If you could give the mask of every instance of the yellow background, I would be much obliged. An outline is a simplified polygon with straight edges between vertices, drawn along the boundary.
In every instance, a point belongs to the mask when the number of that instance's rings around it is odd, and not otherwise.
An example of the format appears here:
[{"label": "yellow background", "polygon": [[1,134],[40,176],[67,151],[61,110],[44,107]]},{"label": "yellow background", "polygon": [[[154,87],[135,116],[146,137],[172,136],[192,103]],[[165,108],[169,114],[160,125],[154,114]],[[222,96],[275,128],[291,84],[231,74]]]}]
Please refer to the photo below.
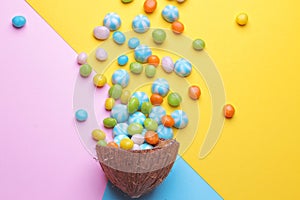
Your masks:
[{"label": "yellow background", "polygon": [[[173,4],[178,6],[180,11],[180,19],[185,25],[185,34],[193,38],[201,38],[205,40],[207,45],[206,50],[217,65],[224,82],[228,103],[232,103],[236,108],[236,114],[232,120],[226,120],[222,135],[216,146],[209,156],[202,160],[198,160],[199,150],[198,142],[194,143],[190,150],[184,157],[203,178],[225,199],[300,199],[300,193],[298,188],[300,184],[300,130],[299,126],[300,100],[299,75],[300,69],[300,22],[300,1],[292,0],[265,0],[261,1],[239,0],[219,0],[211,1],[189,0],[182,4],[177,4],[176,1],[158,0],[158,8],[150,17],[152,27],[162,27],[169,28],[170,24],[164,21],[159,13],[166,4]],[[124,21],[120,30],[125,31],[130,30],[131,21],[136,14],[143,13],[142,0],[135,0],[132,4],[124,5],[118,0],[87,0],[83,1],[65,0],[27,0],[41,15],[76,52],[84,51],[89,52],[101,43],[92,37],[93,28],[98,25],[102,25],[103,18],[107,12],[116,11]],[[239,27],[234,21],[236,14],[243,11],[249,15],[249,23],[244,27]]]}]

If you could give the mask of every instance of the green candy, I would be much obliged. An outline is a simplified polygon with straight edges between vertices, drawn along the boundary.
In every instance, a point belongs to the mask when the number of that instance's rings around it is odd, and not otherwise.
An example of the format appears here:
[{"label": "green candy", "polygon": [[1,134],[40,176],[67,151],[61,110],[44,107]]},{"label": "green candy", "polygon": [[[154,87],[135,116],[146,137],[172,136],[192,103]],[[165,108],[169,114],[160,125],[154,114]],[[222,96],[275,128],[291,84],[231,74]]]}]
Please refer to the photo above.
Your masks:
[{"label": "green candy", "polygon": [[168,104],[171,106],[175,107],[179,106],[182,100],[181,96],[177,93],[176,92],[172,92],[174,93],[170,93],[168,96],[168,100],[167,98],[168,102]]},{"label": "green candy", "polygon": [[146,118],[144,121],[144,125],[147,130],[150,131],[156,131],[158,127],[158,123],[154,120],[150,118]]},{"label": "green candy", "polygon": [[201,39],[197,39],[193,41],[192,45],[195,50],[203,50],[205,47],[205,42]]},{"label": "green candy", "polygon": [[133,1],[134,0],[121,0],[122,3],[129,3]]},{"label": "green candy", "polygon": [[103,121],[104,126],[107,128],[112,128],[117,124],[117,120],[113,118],[109,117],[107,119],[106,117]]},{"label": "green candy", "polygon": [[143,67],[141,63],[136,62],[132,62],[130,65],[130,71],[135,74],[139,74],[142,73],[143,69]]},{"label": "green candy", "polygon": [[131,135],[137,134],[141,134],[143,130],[143,126],[139,123],[133,123],[129,125],[127,129],[128,134]]},{"label": "green candy", "polygon": [[120,99],[122,104],[128,104],[131,94],[132,93],[128,90],[123,90],[122,94]]},{"label": "green candy", "polygon": [[108,94],[109,92],[109,97],[110,97],[116,100],[120,98],[122,94],[122,86],[118,84],[113,85],[111,88],[110,87]]},{"label": "green candy", "polygon": [[80,75],[83,77],[88,77],[90,75],[92,71],[92,67],[88,64],[83,64],[80,68]]},{"label": "green candy", "polygon": [[139,99],[135,97],[134,97],[130,99],[128,103],[128,113],[131,114],[137,111],[139,106]]},{"label": "green candy", "polygon": [[97,143],[97,145],[102,146],[107,146],[107,142],[104,140],[99,140]]},{"label": "green candy", "polygon": [[149,102],[143,102],[141,108],[141,112],[144,114],[149,114],[150,113],[152,108],[152,104]]},{"label": "green candy", "polygon": [[155,43],[160,44],[161,44],[165,41],[166,37],[166,32],[162,29],[155,29],[152,33],[152,37]]},{"label": "green candy", "polygon": [[145,73],[148,78],[151,78],[155,76],[156,72],[156,67],[153,65],[147,65],[145,69]]}]

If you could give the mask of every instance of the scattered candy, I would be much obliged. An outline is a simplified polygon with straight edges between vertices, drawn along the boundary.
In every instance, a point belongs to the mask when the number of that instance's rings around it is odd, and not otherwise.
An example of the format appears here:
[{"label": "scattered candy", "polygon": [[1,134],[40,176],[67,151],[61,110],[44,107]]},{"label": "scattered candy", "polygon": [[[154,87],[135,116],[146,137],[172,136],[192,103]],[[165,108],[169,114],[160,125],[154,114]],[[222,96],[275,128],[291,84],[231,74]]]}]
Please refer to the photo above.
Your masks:
[{"label": "scattered candy", "polygon": [[114,106],[111,111],[111,117],[117,120],[118,123],[122,123],[127,121],[129,117],[129,115],[127,111],[127,105],[122,104],[118,104]]},{"label": "scattered candy", "polygon": [[109,96],[110,97],[116,100],[120,98],[122,93],[122,86],[118,84],[116,84],[111,87],[110,88],[108,92]]},{"label": "scattered candy", "polygon": [[177,0],[178,3],[182,3],[186,0]]},{"label": "scattered candy", "polygon": [[133,123],[129,125],[127,130],[128,134],[132,136],[132,135],[137,134],[141,134],[143,130],[143,126],[139,123]]},{"label": "scattered candy", "polygon": [[201,92],[200,88],[199,87],[194,85],[195,86],[190,86],[188,90],[189,97],[194,100],[196,100],[200,98]]},{"label": "scattered candy", "polygon": [[81,65],[86,64],[88,56],[87,53],[83,52],[82,51],[79,55],[78,53],[77,59],[77,63]]},{"label": "scattered candy", "polygon": [[170,73],[174,70],[174,64],[172,58],[168,56],[164,56],[166,57],[163,57],[161,63],[162,67],[165,72]]},{"label": "scattered candy", "polygon": [[128,138],[128,139],[130,138],[126,135],[116,135],[118,136],[114,137],[114,142],[120,146],[120,141],[124,139],[124,138]]},{"label": "scattered candy", "polygon": [[140,145],[136,144],[134,144],[132,150],[141,150]]},{"label": "scattered candy", "polygon": [[179,12],[177,8],[178,7],[176,7],[172,5],[168,5],[163,9],[162,14],[163,18],[168,22],[172,22],[176,21],[179,17]]},{"label": "scattered candy", "polygon": [[80,109],[76,111],[75,116],[76,120],[80,122],[86,121],[88,117],[88,113],[84,110],[82,109]]},{"label": "scattered candy", "polygon": [[129,116],[128,123],[130,124],[134,123],[138,123],[142,125],[144,125],[144,120],[145,122],[146,117],[143,113],[139,112],[137,112],[133,113],[133,114]]},{"label": "scattered candy", "polygon": [[180,22],[178,21],[174,21],[172,24],[172,31],[177,34],[179,34],[183,33],[184,29],[184,25]]},{"label": "scattered candy", "polygon": [[139,102],[139,105],[138,110],[140,110],[143,103],[145,102],[149,102],[149,99],[146,93],[145,92],[137,91],[138,92],[134,92],[132,95],[132,97],[134,97],[138,98]]},{"label": "scattered candy", "polygon": [[128,105],[128,113],[131,114],[137,111],[140,103],[138,98],[134,97],[133,97],[129,100]]},{"label": "scattered candy", "polygon": [[92,67],[88,64],[83,64],[80,68],[80,75],[83,77],[88,77],[90,75],[92,71]]},{"label": "scattered candy", "polygon": [[110,30],[105,26],[98,26],[94,28],[93,33],[94,37],[99,40],[105,40],[109,38],[110,34]]},{"label": "scattered candy", "polygon": [[134,56],[136,61],[142,63],[146,63],[149,56],[152,55],[152,52],[150,48],[146,45],[140,45],[136,47],[134,51]]},{"label": "scattered candy", "polygon": [[131,138],[131,139],[134,143],[135,144],[140,145],[144,143],[145,139],[143,135],[139,134],[134,134]]},{"label": "scattered candy", "polygon": [[153,146],[147,143],[143,143],[145,144],[140,145],[140,149],[142,150],[146,150],[153,149]]},{"label": "scattered candy", "polygon": [[172,116],[168,115],[166,115],[162,117],[161,122],[162,120],[162,125],[164,125],[166,127],[172,127],[175,123],[174,118],[173,120]]},{"label": "scattered candy", "polygon": [[143,15],[144,14],[140,14],[138,15],[133,19],[132,23],[132,27],[135,32],[140,33],[144,33],[148,31],[150,26],[150,21],[147,16]]},{"label": "scattered candy", "polygon": [[26,18],[23,16],[16,16],[12,18],[12,25],[16,28],[22,28],[26,23]]},{"label": "scattered candy", "polygon": [[181,110],[176,110],[172,113],[171,114],[171,115],[175,122],[174,127],[180,129],[181,129],[187,126],[188,122],[188,118],[185,112]]},{"label": "scattered candy", "polygon": [[115,103],[115,100],[112,98],[107,98],[105,102],[105,109],[108,111],[110,111],[113,107]]},{"label": "scattered candy", "polygon": [[99,129],[96,129],[92,131],[92,135],[93,139],[97,141],[101,140],[105,140],[106,136],[106,135],[103,131]]},{"label": "scattered candy", "polygon": [[155,10],[157,6],[157,1],[155,0],[146,0],[144,3],[144,11],[147,13],[153,13]]},{"label": "scattered candy", "polygon": [[235,111],[234,107],[230,104],[226,104],[224,107],[223,112],[224,110],[224,116],[229,119],[230,118],[232,118],[235,112]]},{"label": "scattered candy", "polygon": [[148,64],[155,65],[153,66],[158,66],[160,62],[160,60],[158,56],[154,55],[150,55],[147,59]]},{"label": "scattered candy", "polygon": [[158,135],[160,139],[172,139],[174,135],[173,134],[173,129],[168,127],[166,127],[163,125],[159,125],[157,131]]},{"label": "scattered candy", "polygon": [[112,76],[112,83],[114,84],[118,84],[122,86],[123,88],[127,86],[129,84],[130,76],[128,72],[126,70],[122,69],[119,69],[115,71]]},{"label": "scattered candy", "polygon": [[180,104],[182,100],[182,97],[180,96],[181,95],[175,92],[172,93],[171,92],[168,96],[168,104],[173,107],[178,107]]},{"label": "scattered candy", "polygon": [[128,128],[128,124],[126,123],[119,123],[115,126],[114,127],[112,131],[113,135],[113,137],[115,137],[119,135],[128,135],[127,128]]},{"label": "scattered candy", "polygon": [[132,2],[134,0],[121,0],[121,2],[126,4]]},{"label": "scattered candy", "polygon": [[157,133],[153,131],[147,131],[145,135],[145,139],[148,144],[154,145],[158,144],[159,140],[159,137]]},{"label": "scattered candy", "polygon": [[103,21],[103,25],[107,27],[109,30],[114,31],[118,29],[121,25],[121,20],[118,14],[117,14],[113,12],[109,13],[108,13],[105,17]]},{"label": "scattered candy", "polygon": [[161,120],[164,115],[166,115],[166,113],[165,109],[161,106],[157,106],[153,107],[149,115],[149,119],[150,118],[154,120],[159,124],[161,124]]},{"label": "scattered candy", "polygon": [[99,140],[97,143],[97,145],[102,146],[107,146],[107,142],[104,140]]},{"label": "scattered candy", "polygon": [[125,34],[119,31],[116,31],[114,32],[112,37],[113,37],[114,42],[120,45],[124,44],[126,40],[126,36],[124,35]]},{"label": "scattered candy", "polygon": [[107,59],[108,55],[105,49],[101,48],[98,48],[96,51],[96,56],[97,60],[101,61],[105,61]]},{"label": "scattered candy", "polygon": [[117,60],[118,60],[118,64],[121,66],[123,66],[127,64],[128,60],[128,56],[126,55],[122,55],[120,56],[119,56]]},{"label": "scattered candy", "polygon": [[107,145],[108,147],[119,148],[118,144],[114,142],[111,142],[107,143]]},{"label": "scattered candy", "polygon": [[102,74],[96,74],[93,78],[93,82],[96,87],[103,87],[107,82],[107,81],[106,77]]},{"label": "scattered candy", "polygon": [[131,92],[128,90],[123,90],[122,94],[120,98],[121,103],[124,104],[128,104],[129,100],[131,96]]},{"label": "scattered candy", "polygon": [[130,71],[135,74],[141,74],[143,70],[143,65],[141,63],[137,62],[132,62],[130,65]]},{"label": "scattered candy", "polygon": [[156,72],[156,67],[152,65],[147,65],[145,69],[145,73],[148,78],[151,78],[155,76]]},{"label": "scattered candy", "polygon": [[152,104],[149,102],[143,102],[141,108],[141,112],[146,115],[150,113],[152,108]]},{"label": "scattered candy", "polygon": [[169,84],[167,80],[163,78],[159,78],[155,80],[152,85],[152,93],[158,94],[164,97],[165,96],[168,94],[169,90]]},{"label": "scattered candy", "polygon": [[107,128],[112,128],[117,124],[117,120],[113,118],[109,117],[107,119],[106,117],[103,121],[104,126]]},{"label": "scattered candy", "polygon": [[248,15],[245,13],[241,13],[237,15],[236,18],[236,23],[241,26],[243,26],[247,24],[248,20]]},{"label": "scattered candy", "polygon": [[200,51],[198,50],[203,50],[205,47],[205,42],[201,39],[195,39],[192,44],[192,45],[194,49]]},{"label": "scattered candy", "polygon": [[141,44],[140,43],[140,42],[138,38],[134,37],[133,37],[129,39],[128,42],[128,46],[130,49],[134,49]]},{"label": "scattered candy", "polygon": [[125,150],[129,150],[132,149],[132,148],[134,144],[132,140],[128,138],[125,138],[121,140],[120,143],[120,147]]},{"label": "scattered candy", "polygon": [[187,60],[183,58],[182,58],[178,60],[177,60],[174,65],[174,70],[176,74],[182,77],[188,77],[186,76],[190,75],[191,71],[192,71],[192,67],[191,63]]},{"label": "scattered candy", "polygon": [[161,95],[157,94],[152,94],[150,98],[150,100],[152,104],[153,105],[158,106],[162,104],[163,102],[163,97]]},{"label": "scattered candy", "polygon": [[158,127],[158,123],[154,120],[150,118],[146,118],[144,121],[144,128],[145,126],[146,130],[151,131],[156,131]]},{"label": "scattered candy", "polygon": [[161,44],[165,41],[166,37],[167,36],[165,31],[162,29],[155,29],[152,33],[152,37],[154,42],[157,44]]}]

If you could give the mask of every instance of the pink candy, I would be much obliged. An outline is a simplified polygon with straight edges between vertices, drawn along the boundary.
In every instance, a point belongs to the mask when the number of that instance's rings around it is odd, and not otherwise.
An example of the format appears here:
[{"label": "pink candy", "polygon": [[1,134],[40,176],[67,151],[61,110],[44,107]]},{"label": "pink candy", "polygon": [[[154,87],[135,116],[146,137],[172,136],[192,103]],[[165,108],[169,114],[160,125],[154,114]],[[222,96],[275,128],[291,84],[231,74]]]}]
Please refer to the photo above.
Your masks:
[{"label": "pink candy", "polygon": [[95,26],[93,33],[95,38],[100,40],[104,40],[108,39],[110,35],[110,31],[107,27],[103,26],[97,26],[96,28]]},{"label": "pink candy", "polygon": [[77,59],[77,63],[81,65],[86,63],[87,61],[88,56],[85,52],[81,52],[83,53],[78,54]]},{"label": "pink candy", "polygon": [[162,58],[161,63],[162,67],[165,72],[170,73],[174,70],[174,64],[172,58],[168,56],[166,56]]}]

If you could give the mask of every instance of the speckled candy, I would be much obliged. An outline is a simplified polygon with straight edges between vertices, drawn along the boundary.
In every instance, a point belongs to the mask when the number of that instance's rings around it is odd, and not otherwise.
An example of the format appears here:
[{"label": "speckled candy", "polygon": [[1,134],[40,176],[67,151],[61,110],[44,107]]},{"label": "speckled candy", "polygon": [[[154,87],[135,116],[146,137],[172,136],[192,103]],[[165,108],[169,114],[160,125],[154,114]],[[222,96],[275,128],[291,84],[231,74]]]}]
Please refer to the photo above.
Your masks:
[{"label": "speckled candy", "polygon": [[149,115],[149,119],[150,118],[154,120],[159,124],[161,124],[161,118],[166,115],[166,113],[165,109],[161,106],[156,106],[154,107],[153,107]]},{"label": "speckled candy", "polygon": [[139,112],[137,112],[133,113],[133,114],[129,116],[128,121],[129,124],[136,123],[140,123],[138,124],[144,125],[144,121],[146,118],[146,117],[143,113]]},{"label": "speckled candy", "polygon": [[130,71],[135,74],[141,74],[143,70],[143,65],[141,63],[137,62],[132,62],[130,65]]},{"label": "speckled candy", "polygon": [[128,104],[129,100],[131,96],[131,92],[128,90],[123,90],[122,94],[120,99],[122,104]]},{"label": "speckled candy", "polygon": [[103,61],[107,60],[108,56],[108,55],[105,49],[101,48],[98,48],[96,51],[95,55],[97,60],[102,61]]},{"label": "speckled candy", "polygon": [[156,131],[158,127],[158,124],[154,119],[148,118],[144,120],[144,128],[145,126],[146,130],[151,131]]},{"label": "speckled candy", "polygon": [[166,56],[162,58],[161,63],[162,67],[165,72],[170,73],[174,70],[174,64],[172,58],[168,56]]},{"label": "speckled candy", "polygon": [[128,120],[129,116],[128,112],[127,111],[127,105],[122,104],[118,104],[114,106],[111,111],[111,117],[117,120],[118,123],[126,122]]},{"label": "speckled candy", "polygon": [[132,141],[136,144],[140,145],[144,143],[145,139],[143,135],[139,134],[134,134],[131,138]]},{"label": "speckled candy", "polygon": [[87,53],[83,52],[82,52],[78,54],[77,59],[77,63],[81,65],[86,63],[87,61],[88,56]]},{"label": "speckled candy", "polygon": [[134,51],[134,56],[136,61],[142,63],[146,63],[149,56],[152,55],[152,52],[150,48],[146,45],[140,45],[136,47]]},{"label": "speckled candy", "polygon": [[200,51],[198,50],[203,50],[205,47],[205,42],[201,39],[195,39],[192,44],[192,45],[194,49]]},{"label": "speckled candy", "polygon": [[131,114],[137,111],[140,103],[139,104],[139,99],[135,97],[132,98],[131,97],[128,103],[128,107],[127,105],[128,109],[128,113]]},{"label": "speckled candy", "polygon": [[97,141],[101,140],[105,140],[106,136],[106,135],[103,131],[99,129],[96,129],[92,131],[92,135],[93,139]]},{"label": "speckled candy", "polygon": [[133,37],[129,39],[128,42],[128,46],[130,49],[134,49],[141,44],[140,43],[140,42],[138,38],[134,37]]},{"label": "speckled candy", "polygon": [[145,144],[140,145],[140,149],[142,150],[146,150],[153,149],[153,146],[147,143],[143,143]]},{"label": "speckled candy", "polygon": [[128,135],[127,128],[128,128],[128,124],[126,123],[118,123],[113,129],[112,131],[113,135],[113,137],[115,137],[119,135]]},{"label": "speckled candy", "polygon": [[118,84],[116,84],[111,87],[110,88],[108,92],[109,96],[110,97],[116,100],[120,98],[122,93],[122,86]]},{"label": "speckled candy", "polygon": [[115,100],[112,98],[107,98],[105,102],[105,109],[109,111],[112,109],[115,103]]},{"label": "speckled candy", "polygon": [[172,22],[176,21],[179,17],[179,12],[177,7],[172,5],[167,5],[162,11],[162,17],[168,22]]},{"label": "speckled candy", "polygon": [[108,118],[103,119],[103,125],[107,128],[113,128],[117,123],[116,119],[110,117],[106,117]]},{"label": "speckled candy", "polygon": [[123,88],[127,86],[129,82],[130,78],[129,74],[126,70],[122,69],[119,69],[115,71],[112,76],[112,83],[114,84],[118,84],[122,86]]},{"label": "speckled candy", "polygon": [[93,81],[94,85],[97,87],[103,87],[107,82],[107,81],[106,77],[102,74],[96,74],[95,76],[94,74]]},{"label": "speckled candy", "polygon": [[176,61],[174,66],[174,70],[176,74],[182,77],[188,77],[186,76],[190,75],[191,71],[192,71],[192,67],[191,63],[187,60],[183,58],[180,59]]},{"label": "speckled candy", "polygon": [[152,37],[154,42],[157,44],[161,44],[165,41],[166,37],[167,36],[165,31],[162,29],[155,29],[152,33]]},{"label": "speckled candy", "polygon": [[90,75],[92,71],[92,67],[88,64],[83,64],[80,68],[80,75],[83,77],[88,77]]},{"label": "speckled candy", "polygon": [[160,139],[172,139],[174,135],[173,133],[173,129],[168,127],[166,127],[163,125],[159,125],[157,131],[158,135]]},{"label": "speckled candy", "polygon": [[175,122],[174,127],[180,129],[181,129],[187,126],[188,122],[188,118],[185,112],[181,110],[176,110],[172,113],[171,114],[171,115]]},{"label": "speckled candy", "polygon": [[129,135],[140,134],[143,132],[143,126],[141,124],[137,123],[133,123],[129,125],[127,131]]},{"label": "speckled candy", "polygon": [[147,65],[145,69],[145,73],[148,78],[151,78],[155,76],[156,72],[156,67],[152,65]]},{"label": "speckled candy", "polygon": [[120,147],[120,141],[125,138],[129,138],[128,139],[130,138],[126,135],[116,135],[118,136],[114,137],[114,142],[118,144]]},{"label": "speckled candy", "polygon": [[137,91],[138,92],[134,92],[132,95],[132,97],[136,97],[139,101],[139,105],[138,110],[140,110],[143,103],[145,102],[149,102],[149,98],[145,92]]},{"label": "speckled candy", "polygon": [[182,100],[182,98],[179,93],[173,92],[169,94],[167,100],[168,100],[168,104],[173,107],[178,107],[180,104]]},{"label": "speckled candy", "polygon": [[147,16],[143,15],[144,14],[140,14],[138,15],[133,19],[132,23],[132,27],[135,32],[140,33],[144,33],[149,30],[150,25],[150,21]]},{"label": "speckled candy", "polygon": [[163,78],[158,78],[160,79],[157,79],[153,82],[152,87],[152,93],[162,95],[160,96],[164,96],[163,97],[167,95],[169,91],[169,84],[167,80]]},{"label": "speckled candy", "polygon": [[115,31],[112,36],[115,43],[119,44],[120,45],[124,44],[126,40],[126,36],[124,35],[125,34],[119,31]]},{"label": "speckled candy", "polygon": [[152,104],[149,102],[143,102],[141,108],[141,112],[144,114],[149,114],[150,113],[152,108]]},{"label": "speckled candy", "polygon": [[121,140],[120,143],[120,147],[125,150],[128,150],[132,149],[134,144],[132,140],[128,138],[125,138]]},{"label": "speckled candy", "polygon": [[118,14],[117,14],[113,12],[112,12],[110,13],[109,13],[104,17],[103,24],[105,26],[110,30],[113,31],[118,30],[121,25],[121,20]]},{"label": "speckled candy", "polygon": [[122,55],[120,56],[119,56],[117,60],[119,65],[122,66],[126,65],[128,61],[128,56],[126,55]]},{"label": "speckled candy", "polygon": [[84,110],[84,109],[80,109],[76,111],[75,116],[76,120],[80,122],[86,121],[88,117],[88,115],[87,111]]},{"label": "speckled candy", "polygon": [[105,26],[98,26],[94,28],[93,33],[94,37],[99,40],[105,40],[109,38],[110,34],[110,30]]}]

